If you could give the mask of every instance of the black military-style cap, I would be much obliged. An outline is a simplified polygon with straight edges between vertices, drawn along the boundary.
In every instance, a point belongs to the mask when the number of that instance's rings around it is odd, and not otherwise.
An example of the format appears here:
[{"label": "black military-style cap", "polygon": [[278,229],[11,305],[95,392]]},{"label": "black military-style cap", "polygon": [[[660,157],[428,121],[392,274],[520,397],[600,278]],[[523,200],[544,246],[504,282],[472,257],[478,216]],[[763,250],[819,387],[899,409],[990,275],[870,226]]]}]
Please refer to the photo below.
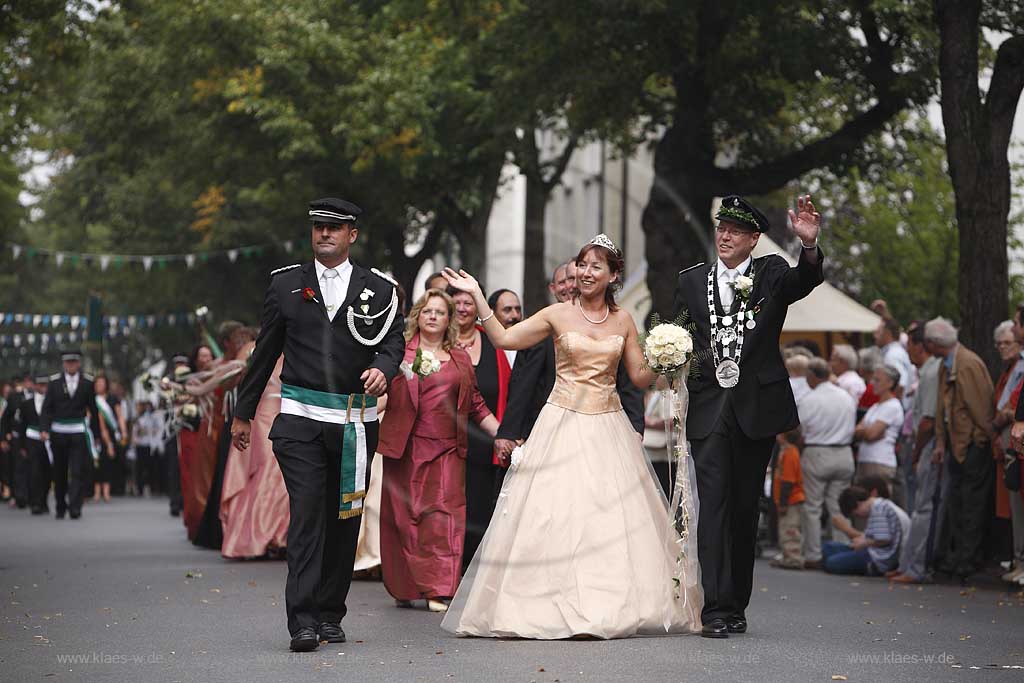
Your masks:
[{"label": "black military-style cap", "polygon": [[171,364],[186,364],[186,365],[190,363],[189,357],[186,354],[180,353],[174,355],[171,359]]},{"label": "black military-style cap", "polygon": [[38,375],[34,377],[34,383],[39,384],[48,384],[50,380],[49,375]]},{"label": "black military-style cap", "polygon": [[747,201],[737,195],[729,195],[723,199],[720,207],[715,217],[720,221],[726,221],[749,229],[755,232],[766,232],[769,228],[769,223],[765,215]]},{"label": "black military-style cap", "polygon": [[61,360],[64,361],[76,360],[81,361],[82,359],[82,353],[80,349],[73,349],[69,348],[62,351],[61,354]]},{"label": "black military-style cap", "polygon": [[336,198],[323,198],[309,202],[309,219],[315,224],[343,224],[356,222],[362,211],[360,207],[350,202]]}]

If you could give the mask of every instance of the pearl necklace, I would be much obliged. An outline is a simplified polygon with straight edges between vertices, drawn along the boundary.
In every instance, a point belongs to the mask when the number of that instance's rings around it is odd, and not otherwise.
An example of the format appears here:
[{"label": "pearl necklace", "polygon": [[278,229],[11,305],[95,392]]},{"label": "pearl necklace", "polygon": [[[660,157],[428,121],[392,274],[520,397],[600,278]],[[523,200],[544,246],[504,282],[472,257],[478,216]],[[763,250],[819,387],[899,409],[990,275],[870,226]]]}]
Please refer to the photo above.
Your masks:
[{"label": "pearl necklace", "polygon": [[457,347],[467,351],[471,349],[475,346],[476,340],[476,336],[478,331],[474,330],[474,333],[471,341],[467,343],[463,342],[461,339],[457,339],[455,344]]},{"label": "pearl necklace", "polygon": [[594,325],[599,325],[605,322],[608,318],[610,314],[610,307],[607,307],[605,316],[601,320],[597,321],[590,319],[587,315],[582,307],[582,302],[578,298],[576,301],[580,311],[585,320],[590,323]]}]

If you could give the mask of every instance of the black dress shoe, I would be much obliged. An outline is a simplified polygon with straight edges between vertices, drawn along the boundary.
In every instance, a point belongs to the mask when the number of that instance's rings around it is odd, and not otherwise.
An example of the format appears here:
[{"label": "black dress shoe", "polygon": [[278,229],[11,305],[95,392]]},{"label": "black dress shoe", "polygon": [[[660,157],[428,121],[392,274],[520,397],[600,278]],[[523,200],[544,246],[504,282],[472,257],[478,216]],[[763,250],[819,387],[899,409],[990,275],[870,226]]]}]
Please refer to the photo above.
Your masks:
[{"label": "black dress shoe", "polygon": [[734,616],[725,620],[728,632],[732,634],[741,634],[747,632],[747,622],[744,617]]},{"label": "black dress shoe", "polygon": [[331,623],[321,623],[318,628],[318,633],[320,641],[325,641],[329,643],[342,643],[346,642],[346,637],[345,633],[339,624]]},{"label": "black dress shoe", "polygon": [[292,637],[290,643],[290,649],[294,652],[310,652],[316,650],[319,645],[319,639],[314,629],[307,627],[302,627]]},{"label": "black dress shoe", "polygon": [[71,512],[70,514],[70,518],[73,519],[79,519],[81,516],[81,512]]},{"label": "black dress shoe", "polygon": [[704,624],[701,632],[701,636],[707,638],[728,638],[729,632],[728,627],[725,620],[720,618],[716,618]]},{"label": "black dress shoe", "polygon": [[34,507],[30,510],[32,515],[39,515],[48,514],[49,511],[47,507]]},{"label": "black dress shoe", "polygon": [[65,511],[57,511],[55,514],[55,518],[58,519],[64,519],[65,515]]}]

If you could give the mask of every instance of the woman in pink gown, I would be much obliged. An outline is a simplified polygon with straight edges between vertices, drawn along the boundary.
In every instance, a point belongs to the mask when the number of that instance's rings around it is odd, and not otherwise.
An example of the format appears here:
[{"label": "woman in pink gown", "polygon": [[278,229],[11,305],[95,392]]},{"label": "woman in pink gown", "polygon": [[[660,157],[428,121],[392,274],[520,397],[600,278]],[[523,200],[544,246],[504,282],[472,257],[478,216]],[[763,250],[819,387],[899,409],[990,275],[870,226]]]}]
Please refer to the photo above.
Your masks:
[{"label": "woman in pink gown", "polygon": [[251,446],[246,450],[240,451],[232,446],[226,465],[219,513],[224,535],[221,552],[225,558],[235,559],[255,558],[284,551],[289,520],[289,497],[268,435],[280,408],[280,374],[282,363],[280,358],[259,402],[252,424]]},{"label": "woman in pink gown", "polygon": [[[382,572],[385,586],[402,607],[414,600],[426,599],[430,610],[443,611],[458,587],[461,572],[466,519],[465,475],[469,418],[493,437],[498,425],[479,392],[471,360],[466,352],[453,346],[457,336],[452,298],[439,290],[428,290],[410,311],[406,332],[406,362],[389,389],[386,415],[382,423],[379,453],[384,456],[380,535]],[[419,349],[431,352],[441,366],[425,377],[410,370]]]}]

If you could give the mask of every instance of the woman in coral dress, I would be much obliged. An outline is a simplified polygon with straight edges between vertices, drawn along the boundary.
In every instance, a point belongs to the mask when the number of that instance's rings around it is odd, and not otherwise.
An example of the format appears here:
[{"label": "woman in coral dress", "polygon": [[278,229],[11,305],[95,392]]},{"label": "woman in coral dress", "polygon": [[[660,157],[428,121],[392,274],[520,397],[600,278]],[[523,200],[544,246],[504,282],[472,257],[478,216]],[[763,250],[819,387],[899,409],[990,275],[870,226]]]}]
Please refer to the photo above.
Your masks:
[{"label": "woman in coral dress", "polygon": [[286,546],[288,522],[290,517],[288,493],[268,435],[280,408],[280,374],[282,363],[279,359],[258,405],[252,424],[250,447],[242,452],[232,446],[226,462],[219,514],[223,529],[222,557],[234,559],[256,558],[271,554],[279,554]]},{"label": "woman in coral dress", "polygon": [[451,286],[474,293],[489,336],[498,348],[526,349],[549,335],[555,335],[556,382],[546,406],[506,478],[493,519],[441,627],[460,635],[552,639],[586,636],[601,638],[700,631],[703,599],[695,546],[696,501],[689,497],[685,512],[691,522],[687,536],[680,536],[636,434],[623,411],[615,387],[617,366],[623,357],[634,385],[647,387],[655,376],[645,368],[636,328],[630,315],[616,307],[611,289],[621,281],[622,257],[604,235],[583,248],[577,260],[580,299],[553,305],[506,331],[494,321],[475,281],[468,274],[445,271]]}]

